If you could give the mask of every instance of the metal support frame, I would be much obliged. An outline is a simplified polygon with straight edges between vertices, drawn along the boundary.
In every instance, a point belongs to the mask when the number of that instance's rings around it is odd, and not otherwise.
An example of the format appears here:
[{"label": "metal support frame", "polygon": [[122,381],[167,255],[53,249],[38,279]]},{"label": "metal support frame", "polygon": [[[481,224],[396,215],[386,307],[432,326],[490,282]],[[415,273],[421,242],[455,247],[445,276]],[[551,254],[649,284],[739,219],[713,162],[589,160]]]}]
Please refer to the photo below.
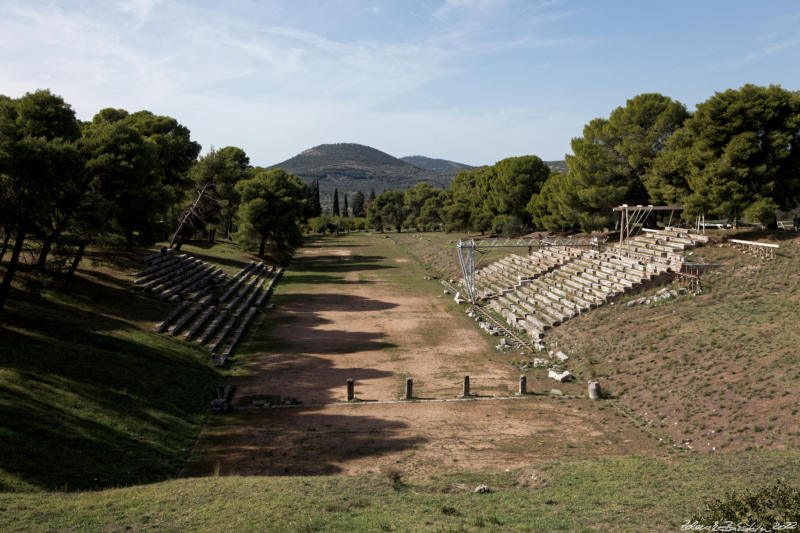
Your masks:
[{"label": "metal support frame", "polygon": [[[619,244],[622,245],[632,237],[636,235],[640,230],[646,217],[653,211],[670,211],[670,220],[667,225],[671,223],[672,217],[675,211],[683,211],[683,206],[666,206],[642,205],[630,206],[625,203],[620,206],[613,208],[613,212],[620,212],[620,239]],[[630,219],[633,214],[633,221]]]},{"label": "metal support frame", "polygon": [[459,240],[456,244],[468,301],[473,305],[476,301],[476,264],[475,253],[478,249],[507,247],[516,248],[539,248],[559,246],[572,247],[597,247],[606,241],[608,237],[603,237],[601,241],[598,237],[571,237],[567,238],[548,237],[544,238],[496,238]]}]

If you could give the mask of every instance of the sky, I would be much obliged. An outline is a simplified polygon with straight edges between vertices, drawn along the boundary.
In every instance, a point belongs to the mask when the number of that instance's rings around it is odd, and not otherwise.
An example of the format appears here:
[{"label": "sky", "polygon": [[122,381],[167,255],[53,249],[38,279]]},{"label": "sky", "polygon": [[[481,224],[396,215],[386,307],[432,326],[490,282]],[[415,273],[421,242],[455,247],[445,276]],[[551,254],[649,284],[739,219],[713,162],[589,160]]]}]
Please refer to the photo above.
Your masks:
[{"label": "sky", "polygon": [[533,154],[545,160],[561,160],[570,150],[570,142],[592,118],[603,117],[639,93],[658,92],[684,103],[691,110],[716,92],[750,83],[800,90],[800,1],[782,1],[512,0],[247,0],[217,1],[123,0],[72,1],[0,0],[0,94],[14,97],[45,88],[63,97],[84,121],[106,106],[175,117],[207,151],[211,147],[238,146],[247,152],[253,165],[270,166],[318,144],[342,142],[363,143],[395,156],[422,155],[476,165],[491,164],[506,157]]}]

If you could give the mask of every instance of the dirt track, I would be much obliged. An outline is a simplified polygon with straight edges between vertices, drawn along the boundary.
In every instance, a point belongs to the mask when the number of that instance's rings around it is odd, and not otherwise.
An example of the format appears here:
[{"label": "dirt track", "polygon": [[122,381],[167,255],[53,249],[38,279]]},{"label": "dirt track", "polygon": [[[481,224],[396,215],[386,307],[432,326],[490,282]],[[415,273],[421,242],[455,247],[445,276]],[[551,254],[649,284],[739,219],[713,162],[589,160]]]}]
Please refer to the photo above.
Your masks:
[{"label": "dirt track", "polygon": [[[458,468],[478,469],[520,466],[547,459],[656,452],[655,442],[623,420],[583,398],[557,399],[544,394],[551,386],[530,374],[531,390],[542,393],[521,400],[376,404],[370,401],[398,400],[403,391],[406,376],[414,379],[415,397],[452,400],[459,394],[463,375],[470,375],[474,392],[487,399],[512,397],[519,374],[508,362],[510,355],[494,352],[478,329],[462,317],[451,315],[434,282],[418,283],[424,274],[420,266],[399,255],[392,242],[371,235],[327,240],[299,252],[275,297],[277,309],[268,315],[253,344],[257,351],[240,357],[234,414],[216,418],[204,434],[188,475],[206,475],[216,470],[223,474],[350,474],[396,467],[411,475]],[[296,397],[303,405],[296,408],[253,409],[253,402],[277,397]],[[355,405],[338,404],[346,397],[345,379],[356,379],[356,397],[366,403]],[[579,393],[584,385],[573,385],[564,391]]]}]

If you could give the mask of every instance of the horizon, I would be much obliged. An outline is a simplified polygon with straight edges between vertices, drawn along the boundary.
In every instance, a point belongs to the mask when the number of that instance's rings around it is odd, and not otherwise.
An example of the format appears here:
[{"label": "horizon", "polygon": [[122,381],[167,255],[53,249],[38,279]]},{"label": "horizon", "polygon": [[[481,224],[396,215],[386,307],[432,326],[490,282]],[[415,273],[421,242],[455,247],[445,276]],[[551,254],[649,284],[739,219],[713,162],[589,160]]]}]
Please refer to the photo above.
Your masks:
[{"label": "horizon", "polygon": [[450,0],[395,3],[386,1],[278,2],[256,3],[244,0],[226,4],[127,0],[101,4],[79,1],[57,6],[38,0],[21,4],[0,2],[0,62],[3,66],[0,94],[15,97],[43,88],[62,96],[84,121],[105,107],[150,111],[176,118],[208,152],[210,147],[237,146],[245,150],[254,165],[269,167],[318,145],[345,142],[367,145],[399,158],[416,155],[478,166],[529,153],[547,161],[561,161],[588,121],[608,114],[639,93],[658,92],[684,103],[690,111],[713,94],[749,83],[800,89],[800,71],[793,69],[800,44],[800,6],[790,1],[772,2],[766,7],[746,2],[672,3],[668,5],[595,4],[575,1]]}]

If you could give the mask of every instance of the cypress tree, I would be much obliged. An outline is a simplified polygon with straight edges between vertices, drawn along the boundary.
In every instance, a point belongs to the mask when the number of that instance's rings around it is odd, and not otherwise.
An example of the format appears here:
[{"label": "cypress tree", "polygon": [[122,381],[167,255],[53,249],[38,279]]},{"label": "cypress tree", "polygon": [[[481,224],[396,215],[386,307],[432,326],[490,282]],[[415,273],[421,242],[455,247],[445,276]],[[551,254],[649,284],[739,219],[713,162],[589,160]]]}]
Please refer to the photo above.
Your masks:
[{"label": "cypress tree", "polygon": [[316,217],[322,215],[322,209],[320,199],[319,180],[314,180],[312,188],[312,199],[311,197],[312,205],[312,216]]},{"label": "cypress tree", "polygon": [[348,203],[348,197],[346,193],[345,193],[344,197],[343,210],[343,214],[344,218],[349,216]]},{"label": "cypress tree", "polygon": [[333,204],[332,208],[333,210],[332,212],[333,216],[340,216],[339,204],[338,195],[338,188],[335,188],[333,198]]}]

